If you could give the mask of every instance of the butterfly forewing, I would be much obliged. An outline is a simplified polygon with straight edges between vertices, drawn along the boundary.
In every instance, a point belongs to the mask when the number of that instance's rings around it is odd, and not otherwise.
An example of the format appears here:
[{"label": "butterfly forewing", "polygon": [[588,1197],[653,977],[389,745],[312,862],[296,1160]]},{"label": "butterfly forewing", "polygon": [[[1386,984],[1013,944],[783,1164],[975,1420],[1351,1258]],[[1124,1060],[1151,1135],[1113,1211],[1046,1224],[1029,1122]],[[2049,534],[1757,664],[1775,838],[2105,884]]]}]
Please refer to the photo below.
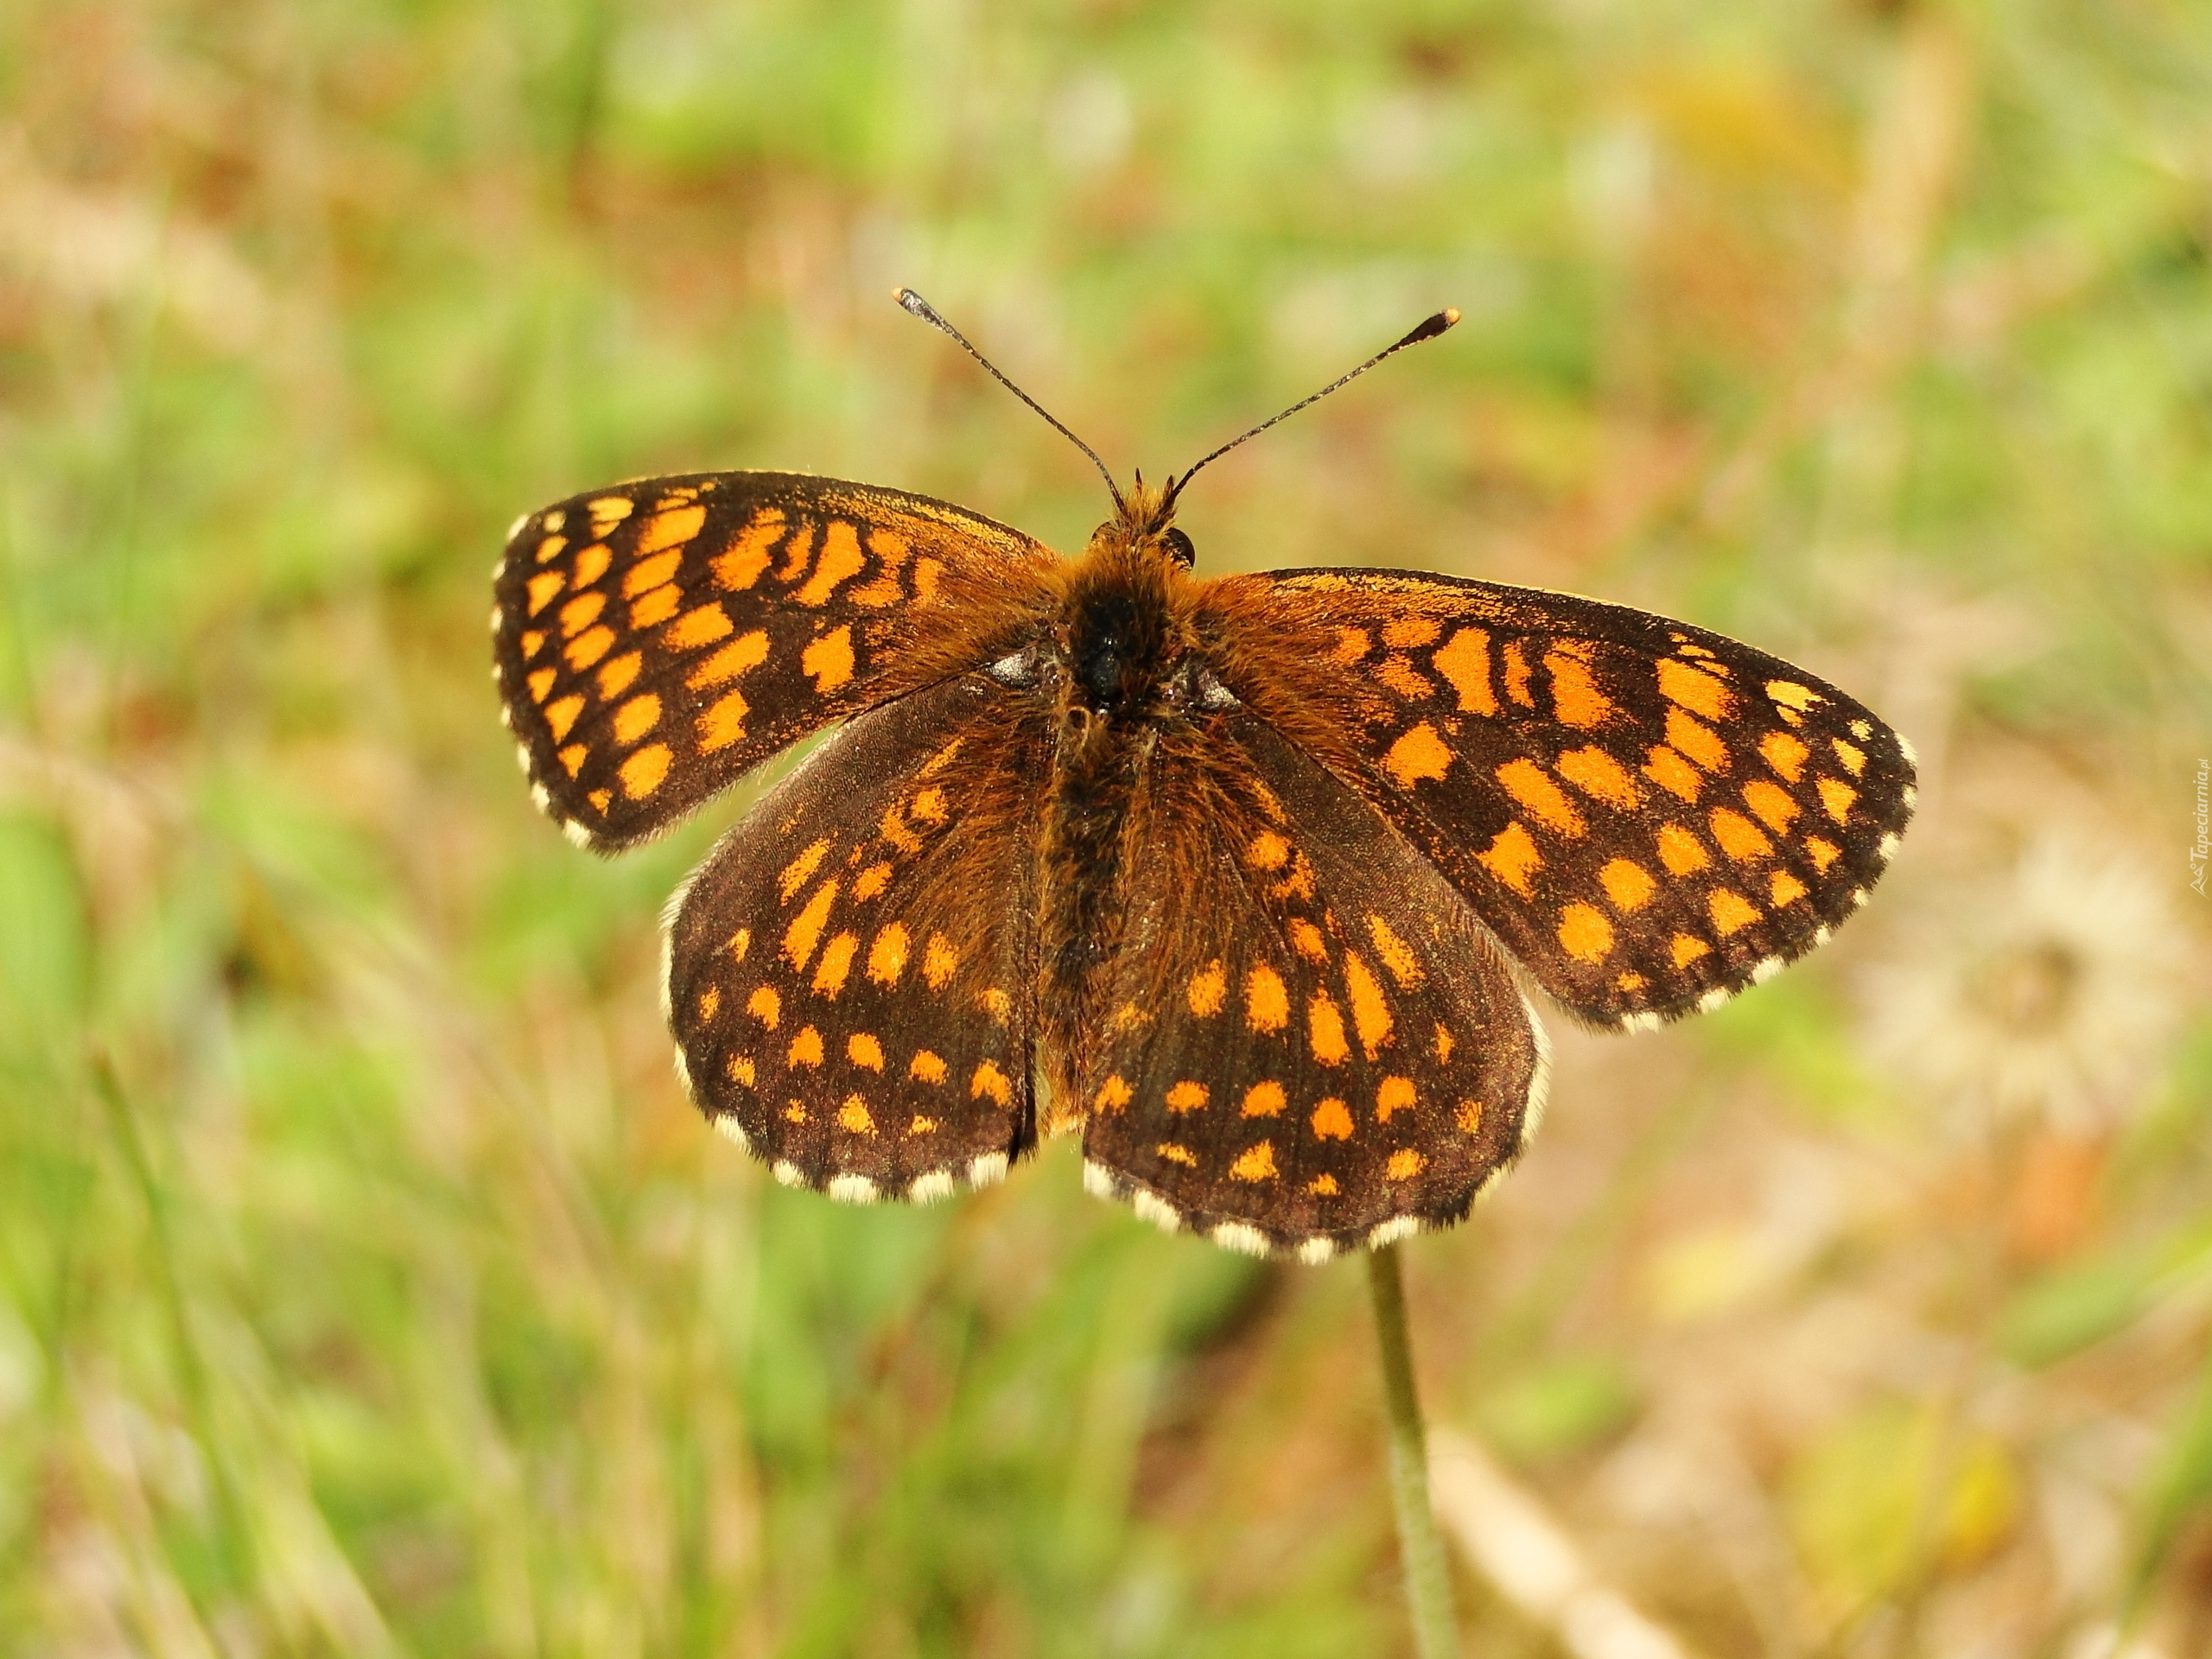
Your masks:
[{"label": "butterfly forewing", "polygon": [[[1562,594],[1399,573],[1316,569],[1226,579],[1217,586],[1236,627],[1304,641],[1305,664],[1273,683],[1300,708],[1326,707],[1337,727],[1316,747],[1440,868],[1546,990],[1585,1019],[1633,1026],[1714,1005],[1824,940],[1879,875],[1913,807],[1913,762],[1903,741],[1857,702],[1804,671],[1719,635],[1630,609]],[[1237,688],[1267,707],[1272,671]]]},{"label": "butterfly forewing", "polygon": [[542,807],[585,844],[611,849],[654,835],[771,753],[830,721],[980,661],[992,643],[976,635],[986,613],[973,600],[1019,594],[1052,556],[1032,539],[955,507],[897,492],[794,474],[727,473],[653,479],[578,496],[524,518],[512,532],[495,582],[495,664],[505,713]]},{"label": "butterfly forewing", "polygon": [[1131,1199],[1155,1221],[1197,1229],[1234,1248],[1322,1259],[1337,1249],[1460,1217],[1484,1182],[1517,1153],[1541,1081],[1541,1038],[1510,972],[1459,893],[1351,791],[1251,714],[1231,710],[1206,721],[1199,741],[1162,746],[1131,809],[1123,853],[1123,948],[1109,963],[1101,1020],[1082,1072],[1088,1179],[1094,1189]]},{"label": "butterfly forewing", "polygon": [[856,719],[785,779],[726,837],[671,908],[668,977],[669,1014],[692,1092],[705,1111],[776,1166],[779,1178],[859,1200],[882,1195],[927,1198],[995,1176],[1032,1143],[1035,858],[1046,732],[991,680],[971,675],[908,696]]}]

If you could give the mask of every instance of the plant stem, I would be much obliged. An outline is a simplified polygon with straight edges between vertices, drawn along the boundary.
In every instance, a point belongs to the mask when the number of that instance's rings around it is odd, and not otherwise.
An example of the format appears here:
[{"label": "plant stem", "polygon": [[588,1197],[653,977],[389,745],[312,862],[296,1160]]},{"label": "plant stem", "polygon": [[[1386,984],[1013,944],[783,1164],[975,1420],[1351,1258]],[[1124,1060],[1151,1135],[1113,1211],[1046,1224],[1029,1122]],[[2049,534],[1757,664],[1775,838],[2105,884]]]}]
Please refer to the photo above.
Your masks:
[{"label": "plant stem", "polygon": [[1446,1555],[1430,1501],[1424,1428],[1416,1393],[1397,1245],[1369,1251],[1368,1268],[1382,1358],[1389,1427],[1389,1469],[1407,1595],[1419,1659],[1458,1659],[1460,1650]]}]

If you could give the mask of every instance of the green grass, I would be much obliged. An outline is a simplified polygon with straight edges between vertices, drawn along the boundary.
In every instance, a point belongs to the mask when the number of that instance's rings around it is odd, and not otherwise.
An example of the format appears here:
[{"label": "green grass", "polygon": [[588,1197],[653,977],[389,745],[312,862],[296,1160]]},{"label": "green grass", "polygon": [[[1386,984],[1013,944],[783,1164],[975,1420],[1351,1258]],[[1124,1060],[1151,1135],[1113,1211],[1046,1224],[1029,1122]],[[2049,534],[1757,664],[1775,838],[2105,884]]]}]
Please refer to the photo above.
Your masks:
[{"label": "green grass", "polygon": [[[1959,1631],[2001,1629],[2049,1653],[2141,1591],[2143,1628],[2179,1655],[2207,1629],[2204,1254],[2212,1058],[2201,1014],[2208,912],[2185,887],[2195,770],[2212,726],[2212,16],[2189,5],[1340,3],[1011,5],[467,0],[347,5],[21,3],[0,16],[0,1655],[1297,1655],[1403,1650],[1375,1361],[1358,1270],[1255,1268],[1084,1198],[1065,1145],[994,1192],[925,1212],[848,1211],[774,1187],[682,1103],[655,1004],[658,908],[752,787],[650,850],[607,864],[575,854],[531,810],[486,683],[486,570],[514,514],[575,489],[662,467],[793,467],[940,493],[1073,548],[1105,509],[1088,464],[888,299],[912,283],[1121,469],[1179,466],[1450,303],[1466,322],[1209,472],[1183,515],[1205,569],[1383,563],[1579,588],[1733,630],[1849,684],[1920,742],[1928,810],[1894,875],[1832,950],[1711,1022],[1636,1041],[1567,1039],[1547,1137],[1493,1207],[1408,1253],[1417,1343],[1435,1410],[1491,1441],[1607,1580],[1713,1655],[1952,1651]],[[1880,1036],[1904,985],[1974,987],[2018,856],[2057,837],[2142,873],[2146,909],[2106,956],[2168,963],[2135,1000],[2159,1017],[2075,1033],[2099,1065],[2094,1132],[2021,1115],[1992,1132]],[[1470,1569],[1459,1598],[1474,1650],[1539,1655],[1559,1648]]]}]

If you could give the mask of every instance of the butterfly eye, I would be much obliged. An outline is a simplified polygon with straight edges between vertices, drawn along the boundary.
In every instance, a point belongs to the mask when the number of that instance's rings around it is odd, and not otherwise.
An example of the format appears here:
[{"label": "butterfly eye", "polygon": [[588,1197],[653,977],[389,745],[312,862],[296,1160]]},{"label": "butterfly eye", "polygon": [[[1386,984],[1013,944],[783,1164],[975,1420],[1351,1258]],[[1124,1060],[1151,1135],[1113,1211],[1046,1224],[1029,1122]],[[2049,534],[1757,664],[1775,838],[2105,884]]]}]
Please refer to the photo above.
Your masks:
[{"label": "butterfly eye", "polygon": [[1195,561],[1195,548],[1189,537],[1180,528],[1170,527],[1161,533],[1161,543],[1172,557],[1186,569],[1193,567]]}]

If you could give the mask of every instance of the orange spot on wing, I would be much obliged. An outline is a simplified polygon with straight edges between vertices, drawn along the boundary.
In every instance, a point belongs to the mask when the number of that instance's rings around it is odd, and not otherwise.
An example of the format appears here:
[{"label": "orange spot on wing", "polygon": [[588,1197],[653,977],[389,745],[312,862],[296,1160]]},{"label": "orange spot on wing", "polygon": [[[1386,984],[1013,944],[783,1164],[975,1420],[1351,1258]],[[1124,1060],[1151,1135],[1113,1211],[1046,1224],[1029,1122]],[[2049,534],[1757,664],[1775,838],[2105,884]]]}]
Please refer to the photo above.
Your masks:
[{"label": "orange spot on wing", "polygon": [[887,862],[878,862],[863,870],[855,881],[853,893],[857,900],[869,900],[877,896],[887,887],[893,873],[893,866]]},{"label": "orange spot on wing", "polygon": [[1862,774],[1866,758],[1864,752],[1853,745],[1840,738],[1833,738],[1831,747],[1847,772],[1855,778]]},{"label": "orange spot on wing", "polygon": [[1839,824],[1846,823],[1850,810],[1857,797],[1858,791],[1838,779],[1823,778],[1817,781],[1817,789],[1828,815]]},{"label": "orange spot on wing", "polygon": [[754,1087],[757,1082],[757,1072],[754,1060],[750,1055],[735,1055],[728,1060],[725,1070],[733,1080],[749,1089]]},{"label": "orange spot on wing", "polygon": [[1392,1181],[1409,1180],[1421,1173],[1427,1162],[1422,1154],[1410,1147],[1394,1152],[1386,1162],[1384,1173],[1387,1179]]},{"label": "orange spot on wing", "polygon": [[1272,1117],[1282,1112],[1287,1105],[1287,1092],[1279,1082],[1263,1081],[1251,1086],[1245,1094],[1240,1106],[1240,1116],[1246,1117]]},{"label": "orange spot on wing", "polygon": [[1432,1048],[1437,1062],[1440,1065],[1448,1064],[1450,1058],[1457,1045],[1450,1031],[1441,1023],[1435,1025]]},{"label": "orange spot on wing", "polygon": [[1332,656],[1334,661],[1341,665],[1350,666],[1362,661],[1372,648],[1372,638],[1365,629],[1344,626],[1337,630],[1338,644]]},{"label": "orange spot on wing", "polygon": [[1351,1054],[1340,1011],[1332,997],[1324,992],[1314,996],[1309,1004],[1309,1039],[1315,1058],[1322,1065],[1331,1066],[1340,1065]]},{"label": "orange spot on wing", "polygon": [[639,560],[626,574],[620,588],[624,598],[633,599],[671,580],[682,560],[682,550],[674,550]]},{"label": "orange spot on wing", "polygon": [[542,648],[547,638],[547,632],[543,630],[531,630],[521,633],[519,643],[525,660],[534,658]]},{"label": "orange spot on wing", "polygon": [[1225,964],[1217,959],[1191,977],[1186,987],[1186,1000],[1192,1013],[1198,1017],[1210,1017],[1218,1013],[1225,1001],[1227,985]]},{"label": "orange spot on wing", "polygon": [[759,513],[733,540],[726,550],[709,562],[715,581],[726,591],[744,591],[752,588],[772,561],[771,549],[784,533],[785,522],[782,512],[770,507]]},{"label": "orange spot on wing", "polygon": [[603,535],[611,528],[628,518],[633,509],[634,502],[625,497],[610,495],[592,499],[586,505],[592,521],[594,535]]},{"label": "orange spot on wing", "polygon": [[1624,859],[1613,859],[1599,870],[1599,879],[1612,903],[1623,912],[1633,912],[1647,902],[1656,890],[1655,880],[1641,866]]},{"label": "orange spot on wing", "polygon": [[1821,695],[1802,685],[1792,682],[1776,680],[1766,682],[1764,689],[1769,697],[1778,706],[1800,714],[1825,701]]},{"label": "orange spot on wing", "polygon": [[1170,1113],[1181,1114],[1203,1109],[1208,1102],[1209,1091],[1204,1084],[1185,1078],[1178,1082],[1166,1091],[1166,1103]]},{"label": "orange spot on wing", "polygon": [[842,520],[831,521],[825,533],[820,560],[808,581],[792,597],[799,605],[817,608],[826,604],[837,586],[864,569],[867,563],[853,524]]},{"label": "orange spot on wing", "polygon": [[599,694],[603,700],[611,701],[622,694],[636,678],[641,666],[641,652],[631,652],[607,662],[599,668],[597,677]]},{"label": "orange spot on wing", "polygon": [[1311,1195],[1325,1197],[1337,1196],[1340,1190],[1338,1184],[1332,1175],[1325,1173],[1315,1177],[1308,1182],[1306,1190]]},{"label": "orange spot on wing", "polygon": [[1681,709],[1670,705],[1667,714],[1665,733],[1669,743],[1708,772],[1726,770],[1730,761],[1726,747],[1718,734]]},{"label": "orange spot on wing", "polygon": [[565,573],[556,570],[541,572],[530,578],[526,585],[528,615],[536,616],[566,587]]},{"label": "orange spot on wing", "polygon": [[1245,988],[1246,1017],[1248,1027],[1256,1032],[1271,1034],[1283,1029],[1288,1021],[1288,1000],[1283,981],[1274,969],[1262,964],[1249,970]]},{"label": "orange spot on wing", "polygon": [[1376,1105],[1376,1115],[1378,1122],[1386,1123],[1395,1112],[1412,1109],[1417,1102],[1417,1091],[1412,1079],[1403,1077],[1386,1077],[1378,1087]]},{"label": "orange spot on wing", "polygon": [[1422,779],[1440,779],[1445,776],[1452,758],[1433,726],[1424,721],[1399,737],[1384,756],[1384,765],[1401,788],[1409,790]]},{"label": "orange spot on wing", "polygon": [[634,551],[639,556],[655,553],[665,549],[678,547],[696,537],[704,523],[707,510],[702,505],[689,505],[659,512],[642,522]]},{"label": "orange spot on wing", "polygon": [[687,677],[687,684],[696,690],[734,679],[765,661],[769,654],[769,642],[764,630],[754,629],[737,637],[693,667]]},{"label": "orange spot on wing", "polygon": [[746,1010],[772,1031],[778,1026],[780,1010],[780,996],[772,988],[764,985],[755,989],[748,1000]]},{"label": "orange spot on wing", "polygon": [[1499,832],[1487,849],[1476,855],[1476,859],[1510,889],[1524,898],[1531,896],[1530,875],[1542,866],[1541,857],[1527,830],[1516,820]]},{"label": "orange spot on wing", "polygon": [[1487,717],[1497,715],[1498,705],[1491,685],[1488,632],[1479,628],[1465,627],[1455,631],[1449,640],[1431,657],[1432,666],[1455,689],[1460,710]]},{"label": "orange spot on wing", "polygon": [[1294,950],[1303,958],[1319,964],[1328,961],[1328,950],[1325,939],[1319,929],[1304,918],[1294,918],[1289,924],[1287,931]]},{"label": "orange spot on wing", "polygon": [[536,563],[544,564],[557,557],[568,544],[567,537],[558,535],[548,535],[540,541],[535,553]]},{"label": "orange spot on wing", "polygon": [[651,590],[631,603],[629,613],[630,626],[634,631],[641,631],[654,626],[674,614],[683,596],[680,589],[672,584]]},{"label": "orange spot on wing", "polygon": [[1392,1033],[1394,1019],[1382,991],[1357,953],[1347,952],[1345,959],[1346,988],[1351,1007],[1355,1033],[1368,1059],[1374,1059]]},{"label": "orange spot on wing", "polygon": [[1440,625],[1427,618],[1414,617],[1395,620],[1385,624],[1382,632],[1385,645],[1396,649],[1414,649],[1429,645],[1437,639],[1440,631]]},{"label": "orange spot on wing", "polygon": [[719,988],[709,986],[697,999],[698,1019],[703,1023],[711,1021],[719,1009],[721,996]]},{"label": "orange spot on wing", "polygon": [[1310,1122],[1314,1136],[1323,1140],[1349,1140],[1353,1134],[1354,1127],[1347,1104],[1344,1100],[1331,1096],[1319,1102],[1311,1116]]},{"label": "orange spot on wing", "polygon": [[1531,668],[1525,658],[1524,641],[1516,639],[1508,642],[1502,650],[1503,677],[1508,699],[1522,707],[1533,709],[1535,703],[1530,691]]},{"label": "orange spot on wing", "polygon": [[1758,920],[1760,912],[1745,899],[1729,889],[1714,889],[1708,900],[1708,911],[1717,932],[1725,938]]},{"label": "orange spot on wing", "polygon": [[903,923],[893,922],[881,930],[871,944],[866,971],[868,979],[887,987],[895,985],[902,975],[909,954],[909,933]]},{"label": "orange spot on wing", "polygon": [[1618,712],[1613,702],[1601,690],[1582,651],[1574,650],[1575,642],[1557,646],[1547,652],[1543,664],[1549,672],[1553,713],[1562,723],[1578,729],[1589,729],[1603,724]]},{"label": "orange spot on wing", "polygon": [[1164,1160],[1176,1163],[1184,1166],[1196,1168],[1198,1162],[1197,1156],[1187,1148],[1177,1144],[1162,1142],[1156,1147],[1156,1153]]},{"label": "orange spot on wing", "polygon": [[1728,808],[1716,808],[1709,814],[1708,823],[1715,841],[1728,856],[1739,861],[1767,857],[1773,852],[1772,842],[1751,821]]},{"label": "orange spot on wing", "polygon": [[792,1067],[804,1066],[811,1068],[821,1066],[824,1052],[823,1040],[817,1029],[810,1024],[801,1028],[791,1041],[787,1052],[787,1064]]},{"label": "orange spot on wing", "polygon": [[1253,838],[1247,849],[1247,861],[1254,868],[1265,871],[1280,869],[1290,858],[1290,847],[1284,838],[1272,831],[1262,831]]},{"label": "orange spot on wing", "polygon": [[925,1049],[916,1052],[910,1063],[908,1075],[910,1078],[934,1084],[942,1083],[947,1074],[946,1064],[941,1057],[931,1051]]},{"label": "orange spot on wing", "polygon": [[1366,916],[1370,937],[1386,969],[1404,989],[1416,988],[1422,982],[1424,976],[1411,950],[1381,915],[1370,912]]},{"label": "orange spot on wing", "polygon": [[786,559],[784,566],[776,572],[777,580],[787,584],[796,582],[811,560],[817,536],[816,527],[810,523],[803,523],[796,528],[786,543]]},{"label": "orange spot on wing", "polygon": [[579,744],[563,748],[557,753],[569,778],[575,778],[580,772],[582,766],[588,754],[585,746]]},{"label": "orange spot on wing", "polygon": [[1818,874],[1824,875],[1829,868],[1840,856],[1840,849],[1834,844],[1821,837],[1808,836],[1803,844],[1808,855],[1812,861]]},{"label": "orange spot on wing", "polygon": [[1601,748],[1592,746],[1561,754],[1555,764],[1560,775],[1587,794],[1622,810],[1631,810],[1638,804],[1642,794],[1629,774],[1614,757]]},{"label": "orange spot on wing", "polygon": [[1772,731],[1763,737],[1760,743],[1761,754],[1770,766],[1788,783],[1799,782],[1804,761],[1810,753],[1806,745],[1793,734],[1785,731]]},{"label": "orange spot on wing", "polygon": [[1643,769],[1644,774],[1685,802],[1695,803],[1702,786],[1702,778],[1676,750],[1666,747],[1654,747],[1649,750],[1648,762]]},{"label": "orange spot on wing", "polygon": [[856,1094],[848,1096],[840,1107],[837,1116],[839,1124],[852,1134],[874,1135],[875,1128],[874,1122],[861,1096]]},{"label": "orange spot on wing", "polygon": [[1416,671],[1404,656],[1394,652],[1373,671],[1376,679],[1396,696],[1408,702],[1422,702],[1433,695],[1436,687]]},{"label": "orange spot on wing", "polygon": [[1547,828],[1570,838],[1585,835],[1587,827],[1570,801],[1546,772],[1528,759],[1518,759],[1497,767],[1496,776],[1510,795]]},{"label": "orange spot on wing", "polygon": [[698,747],[704,753],[714,753],[743,741],[747,734],[744,720],[750,708],[741,692],[734,690],[720,697],[697,717],[695,726]]},{"label": "orange spot on wing", "polygon": [[671,650],[683,651],[694,650],[730,635],[734,626],[719,602],[710,601],[687,613],[664,632],[663,644]]},{"label": "orange spot on wing", "polygon": [[813,991],[834,1001],[840,994],[849,976],[851,963],[858,948],[857,935],[849,931],[842,931],[834,936],[823,949],[812,982]]},{"label": "orange spot on wing", "polygon": [[1242,1153],[1230,1165],[1230,1173],[1233,1179],[1248,1183],[1258,1183],[1276,1179],[1278,1175],[1271,1142],[1262,1141]]},{"label": "orange spot on wing", "polygon": [[1132,1097],[1133,1091],[1125,1078],[1118,1074],[1110,1074],[1094,1094],[1092,1104],[1094,1111],[1119,1112],[1126,1107]]},{"label": "orange spot on wing", "polygon": [[925,981],[931,991],[942,991],[957,970],[959,959],[957,950],[943,933],[932,932],[928,939],[925,953],[923,969]]},{"label": "orange spot on wing", "polygon": [[819,942],[840,887],[834,877],[822,883],[785,931],[783,950],[796,972],[805,970]]},{"label": "orange spot on wing", "polygon": [[1603,913],[1592,906],[1577,903],[1563,908],[1556,933],[1561,945],[1573,958],[1588,963],[1602,960],[1610,951],[1613,939],[1612,926]]},{"label": "orange spot on wing", "polygon": [[607,602],[606,594],[599,593],[588,593],[573,599],[562,607],[559,618],[561,630],[564,637],[572,638],[597,620]]},{"label": "orange spot on wing", "polygon": [[824,837],[815,841],[796,855],[781,871],[779,877],[779,898],[787,904],[805,884],[819,867],[834,843],[830,838]]},{"label": "orange spot on wing", "polygon": [[631,744],[658,723],[661,714],[661,701],[656,694],[647,693],[628,700],[616,710],[613,721],[614,733],[618,742],[626,745]]},{"label": "orange spot on wing", "polygon": [[549,667],[532,671],[527,677],[527,683],[534,701],[543,702],[558,677],[558,670]]},{"label": "orange spot on wing", "polygon": [[988,1097],[1001,1107],[1009,1104],[1013,1089],[1010,1081],[994,1061],[985,1060],[976,1067],[971,1077],[970,1098]]},{"label": "orange spot on wing", "polygon": [[589,587],[606,573],[612,562],[612,551],[602,543],[594,543],[580,550],[574,563],[573,584],[579,588]]},{"label": "orange spot on wing", "polygon": [[610,628],[601,626],[594,627],[570,643],[563,651],[563,657],[572,669],[581,673],[600,661],[614,643],[615,636]]},{"label": "orange spot on wing", "polygon": [[1671,956],[1674,965],[1679,969],[1709,953],[1712,947],[1704,941],[1686,934],[1677,933],[1673,936],[1671,943]]},{"label": "orange spot on wing", "polygon": [[1777,786],[1764,780],[1755,780],[1745,785],[1742,793],[1746,803],[1764,823],[1777,835],[1786,834],[1790,822],[1800,810],[1798,804],[1788,793]]},{"label": "orange spot on wing", "polygon": [[1667,658],[1657,664],[1658,689],[1668,699],[1697,714],[1715,721],[1726,721],[1733,712],[1736,695],[1716,677],[1689,663]]},{"label": "orange spot on wing", "polygon": [[849,625],[839,628],[810,643],[802,653],[801,670],[815,680],[817,695],[824,695],[847,683],[853,677],[855,663]]},{"label": "orange spot on wing", "polygon": [[1662,825],[1656,836],[1656,847],[1662,862],[1671,874],[1681,877],[1707,867],[1709,859],[1702,845],[1690,830],[1679,824],[1669,823]]},{"label": "orange spot on wing", "polygon": [[1801,880],[1787,871],[1777,870],[1772,874],[1770,886],[1770,902],[1778,909],[1806,896],[1808,890]]},{"label": "orange spot on wing", "polygon": [[573,694],[553,702],[544,709],[544,718],[556,743],[567,736],[582,711],[585,701],[583,696]]},{"label": "orange spot on wing", "polygon": [[912,575],[916,602],[923,606],[933,606],[938,601],[939,579],[944,563],[937,558],[924,557],[916,562]]}]

